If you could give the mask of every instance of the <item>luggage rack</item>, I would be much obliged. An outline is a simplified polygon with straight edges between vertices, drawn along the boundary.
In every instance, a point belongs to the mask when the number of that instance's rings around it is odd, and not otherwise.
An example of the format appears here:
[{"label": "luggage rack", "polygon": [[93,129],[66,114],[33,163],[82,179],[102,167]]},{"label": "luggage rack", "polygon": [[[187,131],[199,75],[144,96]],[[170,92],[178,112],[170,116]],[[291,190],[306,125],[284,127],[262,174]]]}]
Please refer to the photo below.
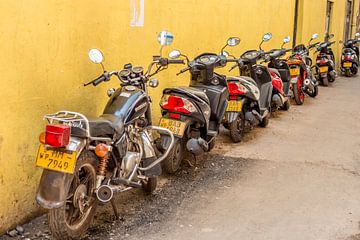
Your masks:
[{"label": "luggage rack", "polygon": [[[83,114],[75,112],[67,111],[60,111],[53,114],[48,114],[44,116],[44,120],[45,119],[51,124],[58,123],[62,124],[66,124],[70,126],[77,127],[83,129],[86,133],[86,137],[91,138],[90,132],[89,121]],[[85,127],[83,127],[83,122],[85,125]]]}]

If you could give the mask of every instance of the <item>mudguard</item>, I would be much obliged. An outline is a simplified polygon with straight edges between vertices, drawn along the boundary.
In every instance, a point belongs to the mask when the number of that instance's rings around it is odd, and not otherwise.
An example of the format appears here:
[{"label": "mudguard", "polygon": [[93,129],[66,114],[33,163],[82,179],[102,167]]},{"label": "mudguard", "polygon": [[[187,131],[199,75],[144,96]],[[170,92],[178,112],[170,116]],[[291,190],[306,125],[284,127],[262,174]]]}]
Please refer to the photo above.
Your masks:
[{"label": "mudguard", "polygon": [[[67,193],[69,189],[74,176],[73,174],[58,172],[50,170],[44,169],[41,177],[36,196],[36,200],[38,204],[42,207],[46,209],[52,209],[62,207],[66,203]],[[78,152],[77,157],[78,158],[81,152],[84,148],[86,144],[85,139],[71,137],[70,143],[66,148],[69,150]]]}]

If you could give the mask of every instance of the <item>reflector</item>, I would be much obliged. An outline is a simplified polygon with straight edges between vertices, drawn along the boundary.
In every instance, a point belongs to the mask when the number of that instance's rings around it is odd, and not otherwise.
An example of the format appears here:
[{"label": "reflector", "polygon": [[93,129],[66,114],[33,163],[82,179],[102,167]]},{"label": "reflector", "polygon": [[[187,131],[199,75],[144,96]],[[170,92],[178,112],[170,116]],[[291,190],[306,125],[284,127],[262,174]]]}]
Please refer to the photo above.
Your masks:
[{"label": "reflector", "polygon": [[46,126],[45,140],[45,144],[56,147],[63,147],[69,144],[70,138],[70,128],[68,125],[58,124],[51,124]]}]

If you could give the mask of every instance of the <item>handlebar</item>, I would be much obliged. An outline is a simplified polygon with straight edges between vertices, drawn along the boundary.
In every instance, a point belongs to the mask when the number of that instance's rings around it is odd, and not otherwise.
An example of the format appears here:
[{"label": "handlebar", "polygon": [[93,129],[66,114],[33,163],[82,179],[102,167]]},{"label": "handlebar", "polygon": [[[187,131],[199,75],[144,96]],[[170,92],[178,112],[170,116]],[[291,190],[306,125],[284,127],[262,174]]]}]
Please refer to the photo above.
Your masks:
[{"label": "handlebar", "polygon": [[94,86],[96,86],[101,83],[101,82],[110,80],[111,75],[115,73],[116,72],[107,73],[109,72],[104,72],[102,75],[95,79],[83,85],[86,86],[87,86],[91,84]]},{"label": "handlebar", "polygon": [[168,62],[170,64],[184,64],[185,63],[184,60],[174,59],[176,60],[169,59]]}]

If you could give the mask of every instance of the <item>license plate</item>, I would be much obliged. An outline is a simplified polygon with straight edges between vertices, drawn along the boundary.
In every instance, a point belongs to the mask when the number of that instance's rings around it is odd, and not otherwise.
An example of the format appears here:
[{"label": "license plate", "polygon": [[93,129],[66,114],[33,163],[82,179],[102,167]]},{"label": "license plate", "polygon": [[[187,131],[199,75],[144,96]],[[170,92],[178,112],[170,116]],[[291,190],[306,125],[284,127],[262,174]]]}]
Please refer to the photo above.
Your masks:
[{"label": "license plate", "polygon": [[290,74],[291,76],[295,76],[300,75],[300,68],[290,68]]},{"label": "license plate", "polygon": [[75,166],[76,160],[76,152],[71,151],[67,150],[51,148],[48,148],[43,145],[40,145],[38,152],[36,163],[37,166],[40,167],[51,170],[60,172],[69,173],[74,173]]},{"label": "license plate", "polygon": [[343,67],[352,67],[352,62],[344,62],[343,65]]},{"label": "license plate", "polygon": [[172,133],[181,137],[183,136],[186,127],[186,123],[184,122],[179,121],[165,118],[161,118],[159,126],[167,129],[171,131]]},{"label": "license plate", "polygon": [[324,73],[328,72],[328,67],[326,66],[322,67],[320,67],[319,71],[321,72],[319,73]]},{"label": "license plate", "polygon": [[229,101],[228,104],[226,111],[229,112],[241,112],[242,106],[242,101]]}]

